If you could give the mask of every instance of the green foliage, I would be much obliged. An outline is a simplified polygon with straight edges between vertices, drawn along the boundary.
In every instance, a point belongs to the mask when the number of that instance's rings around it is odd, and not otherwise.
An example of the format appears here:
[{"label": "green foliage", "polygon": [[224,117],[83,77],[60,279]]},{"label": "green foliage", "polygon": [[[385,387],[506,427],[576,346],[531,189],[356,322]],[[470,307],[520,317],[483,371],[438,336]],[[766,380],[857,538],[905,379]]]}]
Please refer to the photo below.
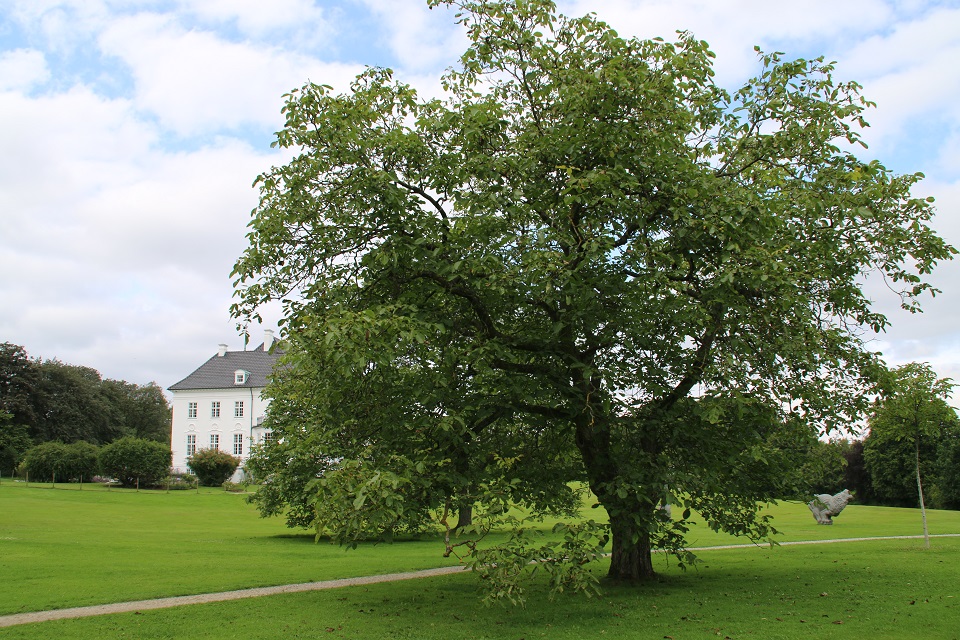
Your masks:
[{"label": "green foliage", "polygon": [[108,379],[103,381],[102,390],[118,414],[118,423],[124,434],[138,438],[155,440],[169,445],[171,422],[171,410],[161,387],[155,383],[143,385]]},{"label": "green foliage", "polygon": [[869,423],[870,433],[864,442],[863,453],[866,469],[870,474],[874,502],[895,506],[918,507],[923,497],[918,491],[917,475],[930,490],[933,506],[943,508],[957,507],[956,497],[959,490],[957,474],[953,467],[960,430],[960,423],[955,410],[945,402],[953,385],[947,379],[938,379],[928,365],[912,363],[893,371],[885,396],[877,402]]},{"label": "green foliage", "polygon": [[[309,446],[304,442],[305,430],[296,428],[292,423],[288,423],[290,434],[278,439],[278,433],[286,433],[267,416],[267,425],[274,427],[274,440],[253,447],[244,467],[252,482],[258,485],[258,490],[247,498],[257,507],[261,517],[284,516],[288,527],[310,528],[314,526],[316,493],[313,481],[331,467],[332,462],[319,447]],[[271,415],[275,415],[278,407],[271,404]]]},{"label": "green foliage", "polygon": [[39,381],[38,365],[30,359],[23,347],[5,341],[0,346],[0,412],[11,414],[11,423],[21,425],[32,425],[37,421],[36,403]]},{"label": "green foliage", "polygon": [[960,510],[960,428],[944,436],[938,443],[938,460],[939,474],[935,485],[932,489],[934,506],[945,509]]},{"label": "green foliage", "polygon": [[855,490],[854,486],[847,484],[848,453],[852,447],[849,440],[842,438],[833,438],[826,441],[814,439],[804,451],[804,462],[800,470],[802,480],[801,491],[792,497],[807,501],[814,495],[823,494],[836,494],[845,489]]},{"label": "green foliage", "polygon": [[66,364],[56,360],[31,360],[23,347],[4,342],[0,347],[0,411],[12,414],[13,424],[26,426],[33,442],[61,441],[66,442],[86,441],[96,444],[104,444],[123,436],[141,437],[169,443],[170,409],[161,388],[157,384],[140,385],[114,380],[102,380],[99,372],[91,368]]},{"label": "green foliage", "polygon": [[66,446],[66,453],[62,469],[62,477],[74,481],[89,481],[99,473],[99,448],[91,443],[80,441]]},{"label": "green foliage", "polygon": [[100,451],[100,463],[102,474],[115,478],[125,487],[160,485],[169,474],[172,457],[172,453],[167,445],[156,441],[125,437],[102,447]]},{"label": "green foliage", "polygon": [[423,504],[422,500],[410,499],[410,494],[417,491],[418,465],[399,457],[375,465],[366,460],[345,460],[328,471],[313,483],[316,487],[315,507],[315,526],[318,538],[327,535],[337,543],[356,547],[359,542],[369,540],[391,540],[395,535],[420,533],[430,516],[422,510],[411,509],[410,504]]},{"label": "green foliage", "polygon": [[166,490],[188,490],[197,489],[198,483],[196,476],[188,473],[178,473],[169,475],[164,484]]},{"label": "green foliage", "polygon": [[239,458],[217,449],[199,449],[191,456],[187,458],[187,464],[202,486],[220,486],[230,478],[236,470],[241,462]]},{"label": "green foliage", "polygon": [[61,472],[62,465],[67,456],[67,446],[60,442],[46,442],[35,446],[26,452],[23,461],[24,468],[29,475],[29,478],[35,481],[49,481],[60,475],[62,481],[66,481]]},{"label": "green foliage", "polygon": [[843,486],[853,492],[857,502],[865,504],[873,504],[874,498],[872,485],[863,455],[864,441],[859,439],[851,441],[848,449],[844,452],[845,468]]},{"label": "green foliage", "polygon": [[11,475],[20,463],[24,454],[32,445],[26,425],[13,423],[13,415],[0,410],[0,474]]},{"label": "green foliage", "polygon": [[285,306],[289,350],[271,388],[270,426],[283,445],[270,445],[259,459],[273,484],[260,509],[270,514],[295,505],[303,518],[310,486],[319,486],[349,511],[320,523],[335,539],[347,541],[407,516],[485,508],[483,486],[509,486],[511,503],[538,515],[571,513],[570,480],[584,479],[611,517],[612,578],[650,578],[653,548],[663,547],[685,562],[685,517],[677,524],[661,515],[667,487],[678,509],[700,511],[709,527],[763,541],[775,530],[758,508],[799,483],[797,444],[861,416],[883,368],[861,337],[888,324],[861,289],[864,274],[879,271],[893,284],[906,310],[917,311],[933,266],[957,253],[931,230],[932,204],[910,194],[921,175],[896,176],[877,161],[863,162],[846,150],[859,140],[868,103],[855,82],[838,82],[825,59],[788,61],[779,54],[760,54],[760,74],[732,95],[716,85],[708,44],[681,33],[677,41],[623,39],[595,17],[559,17],[552,2],[430,1],[455,6],[471,40],[460,67],[442,78],[448,97],[425,101],[387,69],[367,68],[344,95],[311,83],[286,95],[286,123],[275,143],[293,159],[258,176],[260,203],[250,224],[249,246],[234,268],[238,320],[276,299]]},{"label": "green foliage", "polygon": [[79,442],[68,445],[58,442],[46,442],[27,450],[23,460],[24,468],[32,480],[54,480],[62,482],[86,480],[90,481],[97,473],[99,468],[97,447],[89,443]]}]

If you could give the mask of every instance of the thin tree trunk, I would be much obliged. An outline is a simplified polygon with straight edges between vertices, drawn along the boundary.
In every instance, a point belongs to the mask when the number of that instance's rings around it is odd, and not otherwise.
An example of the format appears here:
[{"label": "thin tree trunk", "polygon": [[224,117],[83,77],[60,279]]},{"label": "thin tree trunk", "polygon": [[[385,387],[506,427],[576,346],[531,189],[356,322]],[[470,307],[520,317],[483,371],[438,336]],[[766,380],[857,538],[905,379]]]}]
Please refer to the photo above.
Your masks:
[{"label": "thin tree trunk", "polygon": [[917,483],[922,517],[924,538],[926,548],[929,550],[930,546],[928,528],[925,507],[920,471],[919,440],[918,438],[915,442],[916,460],[916,477]]}]

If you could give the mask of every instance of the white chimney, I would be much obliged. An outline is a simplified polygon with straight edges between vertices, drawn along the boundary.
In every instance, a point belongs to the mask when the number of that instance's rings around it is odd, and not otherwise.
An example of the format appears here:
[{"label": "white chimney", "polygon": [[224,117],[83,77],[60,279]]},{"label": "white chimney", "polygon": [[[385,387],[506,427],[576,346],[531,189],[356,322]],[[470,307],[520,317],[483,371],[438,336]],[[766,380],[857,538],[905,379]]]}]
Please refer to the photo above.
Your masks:
[{"label": "white chimney", "polygon": [[218,350],[218,355],[219,357],[223,357],[227,351],[229,345],[222,343],[218,345],[219,349]]},{"label": "white chimney", "polygon": [[269,351],[274,341],[274,334],[273,330],[266,329],[268,330],[264,330],[264,343],[263,347],[264,351]]}]

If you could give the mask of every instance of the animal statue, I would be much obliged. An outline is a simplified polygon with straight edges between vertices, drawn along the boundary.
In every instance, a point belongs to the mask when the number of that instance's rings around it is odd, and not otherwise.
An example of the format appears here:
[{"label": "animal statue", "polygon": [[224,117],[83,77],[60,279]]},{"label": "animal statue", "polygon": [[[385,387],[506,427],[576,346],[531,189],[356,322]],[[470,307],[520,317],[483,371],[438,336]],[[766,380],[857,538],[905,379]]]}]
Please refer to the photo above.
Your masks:
[{"label": "animal statue", "polygon": [[816,521],[822,525],[833,525],[832,518],[840,514],[852,497],[849,490],[845,490],[835,495],[824,494],[816,495],[808,505]]}]

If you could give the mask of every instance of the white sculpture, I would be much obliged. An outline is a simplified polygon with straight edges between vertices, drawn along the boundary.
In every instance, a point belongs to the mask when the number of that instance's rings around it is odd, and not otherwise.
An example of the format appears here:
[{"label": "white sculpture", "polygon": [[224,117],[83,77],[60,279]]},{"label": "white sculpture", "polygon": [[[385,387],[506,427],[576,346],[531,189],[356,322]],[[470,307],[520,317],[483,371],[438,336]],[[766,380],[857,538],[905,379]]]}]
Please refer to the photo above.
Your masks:
[{"label": "white sculpture", "polygon": [[808,506],[817,522],[822,525],[833,525],[832,518],[840,513],[845,507],[852,497],[849,491],[846,489],[836,495],[822,494],[815,496]]}]

